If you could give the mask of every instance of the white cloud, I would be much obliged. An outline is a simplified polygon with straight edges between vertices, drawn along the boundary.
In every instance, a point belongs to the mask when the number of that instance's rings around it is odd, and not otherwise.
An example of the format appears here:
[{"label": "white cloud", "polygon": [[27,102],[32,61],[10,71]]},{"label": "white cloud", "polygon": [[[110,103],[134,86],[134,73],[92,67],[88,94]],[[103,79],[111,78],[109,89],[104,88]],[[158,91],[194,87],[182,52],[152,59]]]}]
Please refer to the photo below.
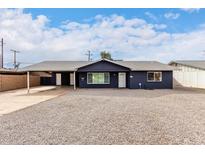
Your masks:
[{"label": "white cloud", "polygon": [[32,63],[44,60],[86,60],[85,51],[90,50],[94,52],[93,55],[99,55],[99,52],[103,50],[107,50],[111,52],[114,58],[128,60],[159,60],[165,62],[176,59],[203,59],[201,53],[205,48],[205,27],[201,27],[188,33],[177,33],[171,34],[162,30],[167,26],[163,24],[151,24],[142,19],[136,18],[127,19],[122,16],[115,15],[107,16],[98,15],[93,19],[92,23],[82,23],[68,20],[58,27],[49,27],[49,20],[46,16],[41,15],[34,19],[30,14],[25,13],[21,10],[10,10],[2,9],[0,16],[0,37],[4,37],[6,43],[5,48],[5,62],[12,62],[12,56],[9,50],[12,49],[20,50],[22,52],[18,56],[18,61]]},{"label": "white cloud", "polygon": [[154,24],[154,26],[153,24],[154,28],[159,29],[160,30],[168,28],[167,27],[167,25],[163,24]]},{"label": "white cloud", "polygon": [[199,12],[200,8],[184,8],[180,9],[182,10],[189,13],[198,12]]},{"label": "white cloud", "polygon": [[75,22],[71,22],[65,23],[64,21],[64,23],[61,27],[68,30],[82,29],[86,29],[90,27],[89,26],[88,24],[82,24]]},{"label": "white cloud", "polygon": [[205,28],[205,23],[201,24],[197,27],[204,29],[202,28]]},{"label": "white cloud", "polygon": [[175,19],[179,18],[180,14],[179,13],[175,13],[169,12],[170,13],[165,13],[164,16],[165,18],[170,19]]},{"label": "white cloud", "polygon": [[145,16],[146,15],[150,18],[156,21],[157,21],[157,17],[153,14],[149,12],[145,12]]}]

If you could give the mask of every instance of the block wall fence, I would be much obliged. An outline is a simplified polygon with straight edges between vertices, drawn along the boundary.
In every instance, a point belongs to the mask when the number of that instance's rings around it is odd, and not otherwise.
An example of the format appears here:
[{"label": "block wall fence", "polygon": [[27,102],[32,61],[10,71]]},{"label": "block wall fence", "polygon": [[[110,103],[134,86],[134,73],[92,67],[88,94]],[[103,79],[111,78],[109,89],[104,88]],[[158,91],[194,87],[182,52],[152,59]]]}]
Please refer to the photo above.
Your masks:
[{"label": "block wall fence", "polygon": [[[0,74],[0,92],[9,90],[13,90],[22,88],[26,88],[27,86],[27,76],[25,75],[8,75]],[[40,77],[38,76],[32,76],[31,74],[30,79],[30,85],[31,87],[36,86],[40,86]]]}]

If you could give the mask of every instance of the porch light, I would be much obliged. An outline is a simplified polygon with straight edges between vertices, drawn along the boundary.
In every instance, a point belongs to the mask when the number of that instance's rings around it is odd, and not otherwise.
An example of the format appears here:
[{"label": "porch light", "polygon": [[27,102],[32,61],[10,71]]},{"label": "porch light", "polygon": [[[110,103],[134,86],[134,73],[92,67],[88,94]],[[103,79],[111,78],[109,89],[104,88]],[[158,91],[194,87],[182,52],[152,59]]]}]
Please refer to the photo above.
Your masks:
[{"label": "porch light", "polygon": [[130,78],[133,78],[132,74],[131,76],[130,74]]},{"label": "porch light", "polygon": [[142,83],[139,83],[139,87],[141,90],[142,86]]}]

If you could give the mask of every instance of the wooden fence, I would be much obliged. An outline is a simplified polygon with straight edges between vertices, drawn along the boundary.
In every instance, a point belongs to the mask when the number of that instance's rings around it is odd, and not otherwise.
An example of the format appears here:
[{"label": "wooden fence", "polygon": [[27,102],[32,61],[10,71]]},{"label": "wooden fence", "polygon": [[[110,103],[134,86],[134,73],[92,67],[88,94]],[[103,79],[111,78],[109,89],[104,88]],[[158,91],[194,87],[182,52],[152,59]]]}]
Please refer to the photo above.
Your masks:
[{"label": "wooden fence", "polygon": [[[27,86],[27,76],[25,75],[10,75],[0,74],[0,91],[15,90],[13,89],[26,88]],[[40,77],[38,76],[30,76],[30,84],[31,88],[33,86],[39,86],[40,84]]]}]

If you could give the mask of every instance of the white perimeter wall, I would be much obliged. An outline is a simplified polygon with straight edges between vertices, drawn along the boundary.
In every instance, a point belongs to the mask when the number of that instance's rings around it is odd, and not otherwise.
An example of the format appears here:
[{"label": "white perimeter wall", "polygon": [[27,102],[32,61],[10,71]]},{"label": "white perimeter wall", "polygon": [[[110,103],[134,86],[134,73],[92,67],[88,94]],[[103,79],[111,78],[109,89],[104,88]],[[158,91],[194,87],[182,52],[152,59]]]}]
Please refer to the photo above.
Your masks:
[{"label": "white perimeter wall", "polygon": [[205,70],[203,70],[199,69],[186,66],[185,66],[178,64],[176,65],[178,66],[176,66],[178,70],[173,71],[174,83],[174,87],[180,86],[189,87],[201,88],[205,88]]}]

